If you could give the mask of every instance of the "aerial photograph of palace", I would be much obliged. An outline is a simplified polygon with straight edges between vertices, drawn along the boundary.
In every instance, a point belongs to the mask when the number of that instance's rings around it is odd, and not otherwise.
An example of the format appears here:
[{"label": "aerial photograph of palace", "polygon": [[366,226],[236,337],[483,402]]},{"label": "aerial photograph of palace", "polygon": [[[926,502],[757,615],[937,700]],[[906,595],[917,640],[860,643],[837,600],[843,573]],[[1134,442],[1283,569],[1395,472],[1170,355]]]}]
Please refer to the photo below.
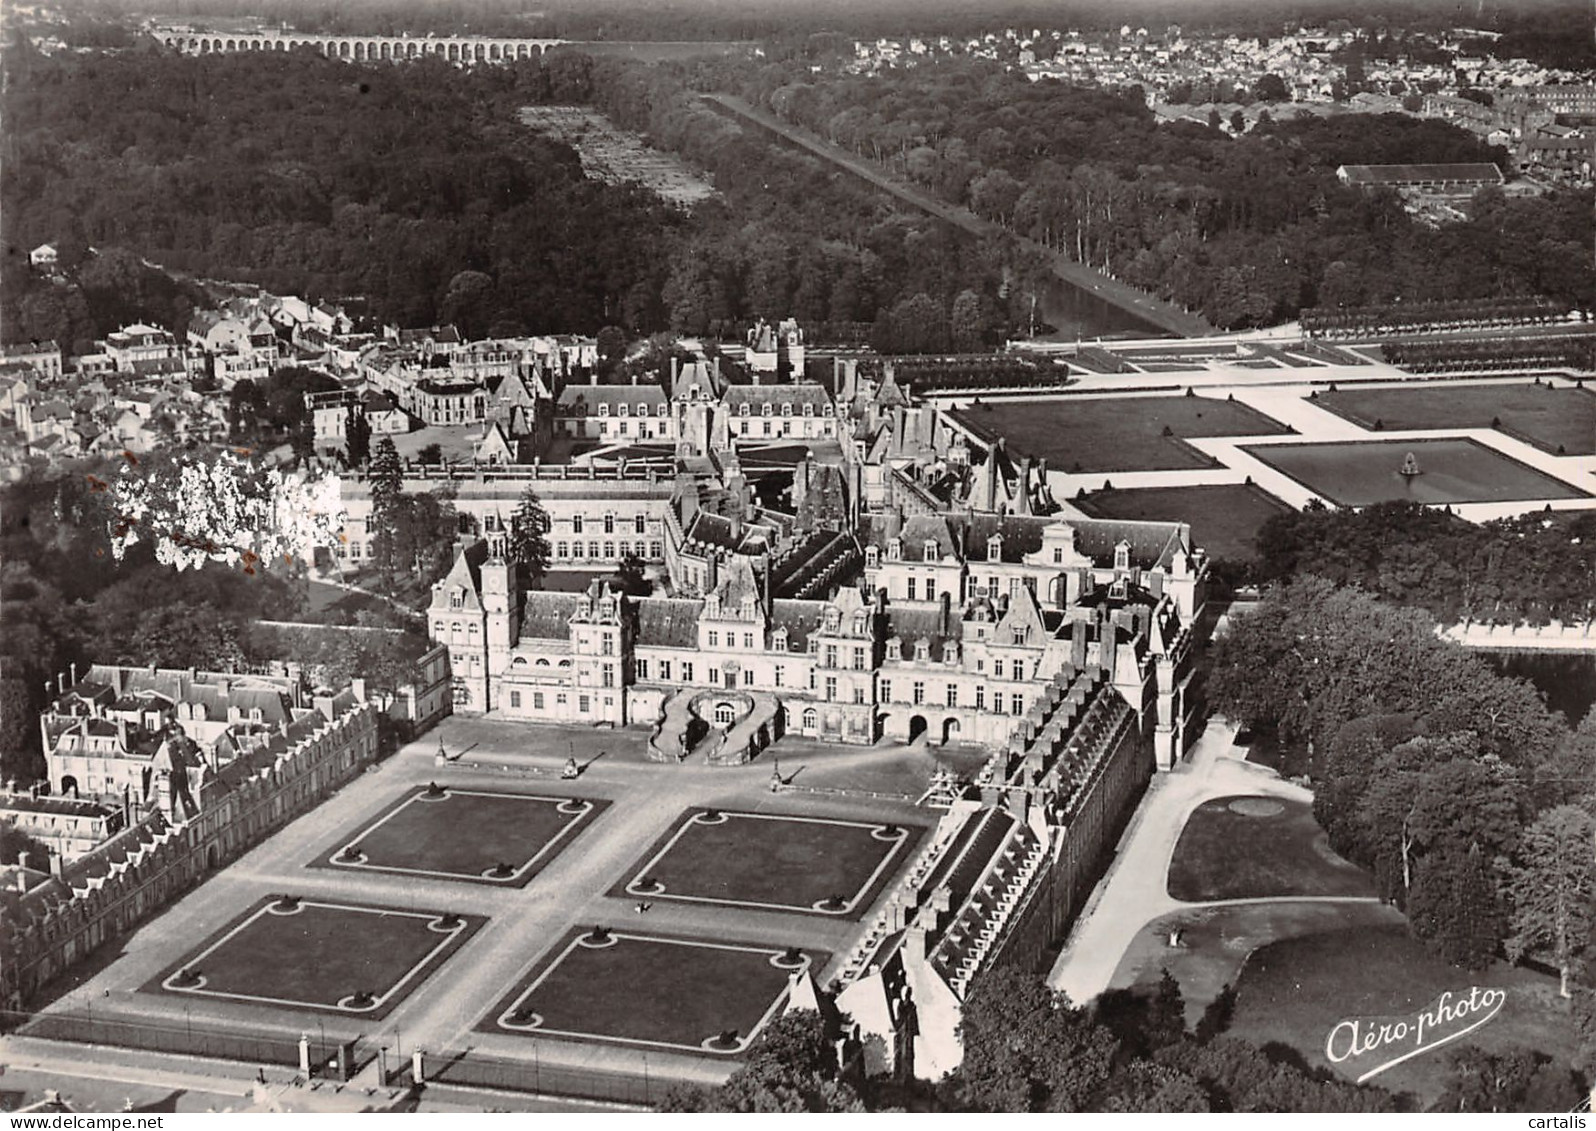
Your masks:
[{"label": "aerial photograph of palace", "polygon": [[196,0],[168,13],[105,0],[51,0],[0,14],[0,227],[8,254],[0,278],[0,1112],[1532,1112],[1587,1111],[1596,1075],[1596,453],[1596,25],[1585,4],[1331,0],[1294,5],[927,3],[565,4]]}]

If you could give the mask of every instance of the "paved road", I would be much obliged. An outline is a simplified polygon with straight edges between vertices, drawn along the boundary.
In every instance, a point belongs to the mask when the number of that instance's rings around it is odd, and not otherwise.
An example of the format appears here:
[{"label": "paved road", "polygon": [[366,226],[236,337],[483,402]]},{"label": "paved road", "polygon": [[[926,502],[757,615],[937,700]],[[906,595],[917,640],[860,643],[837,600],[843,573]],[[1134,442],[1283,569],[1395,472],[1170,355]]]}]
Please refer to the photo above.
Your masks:
[{"label": "paved road", "polygon": [[1070,259],[1037,242],[1021,237],[965,208],[946,203],[887,174],[882,169],[785,122],[733,95],[705,94],[700,97],[741,118],[776,133],[800,147],[835,164],[913,206],[979,237],[1007,236],[1049,258],[1058,278],[1163,330],[1186,337],[1197,337],[1215,333],[1214,327],[1202,318]]},{"label": "paved road", "polygon": [[[1139,932],[1150,922],[1177,910],[1272,902],[1280,900],[1245,900],[1190,903],[1173,899],[1167,892],[1167,873],[1180,834],[1190,814],[1205,801],[1238,793],[1310,802],[1310,791],[1279,779],[1272,770],[1245,761],[1233,743],[1238,728],[1217,718],[1211,721],[1186,762],[1171,773],[1156,776],[1123,837],[1115,861],[1089,900],[1049,977],[1049,983],[1079,1005],[1091,1001],[1109,987],[1114,972]],[[1374,899],[1329,899],[1315,902],[1376,902]]]}]

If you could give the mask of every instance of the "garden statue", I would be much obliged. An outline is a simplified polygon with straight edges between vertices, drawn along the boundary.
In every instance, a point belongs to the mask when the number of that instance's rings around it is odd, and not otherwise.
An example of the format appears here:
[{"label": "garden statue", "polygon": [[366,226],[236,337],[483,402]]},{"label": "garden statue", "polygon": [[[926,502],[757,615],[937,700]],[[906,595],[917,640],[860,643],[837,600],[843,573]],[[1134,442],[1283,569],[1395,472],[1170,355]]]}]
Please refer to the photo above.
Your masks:
[{"label": "garden statue", "polygon": [[574,756],[568,758],[561,772],[561,778],[565,780],[569,780],[577,778],[581,772],[578,764]]},{"label": "garden statue", "polygon": [[1406,454],[1399,473],[1407,480],[1422,474],[1415,454],[1411,450]]}]

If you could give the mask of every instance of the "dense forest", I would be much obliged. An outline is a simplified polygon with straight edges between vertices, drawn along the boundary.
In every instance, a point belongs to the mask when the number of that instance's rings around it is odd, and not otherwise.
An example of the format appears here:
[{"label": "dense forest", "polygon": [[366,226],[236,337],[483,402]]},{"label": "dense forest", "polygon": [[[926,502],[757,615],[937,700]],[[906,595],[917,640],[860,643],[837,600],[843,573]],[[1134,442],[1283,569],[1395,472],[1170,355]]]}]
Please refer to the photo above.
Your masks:
[{"label": "dense forest", "polygon": [[1044,245],[1202,313],[1219,326],[1231,328],[1279,323],[1306,307],[1538,294],[1587,309],[1596,299],[1596,272],[1588,252],[1596,233],[1591,192],[1559,191],[1540,198],[1507,197],[1497,189],[1482,190],[1465,222],[1430,229],[1409,216],[1394,192],[1362,192],[1339,184],[1334,171],[1343,164],[1506,161],[1506,153],[1451,125],[1394,114],[1263,121],[1241,137],[1190,121],[1158,126],[1139,89],[1118,92],[1027,80],[988,62],[952,60],[879,75],[814,80],[801,61],[755,67],[721,64],[714,79],[778,114]]},{"label": "dense forest", "polygon": [[[115,249],[194,275],[245,280],[311,297],[369,296],[374,316],[409,326],[454,320],[467,335],[595,331],[611,323],[632,331],[734,332],[757,316],[866,326],[911,298],[929,302],[942,339],[957,296],[967,291],[964,326],[985,339],[1001,321],[1002,257],[926,217],[908,216],[823,164],[752,136],[697,105],[676,72],[565,54],[509,67],[461,71],[435,59],[400,67],[357,69],[307,53],[184,58],[157,52],[85,59],[46,59],[23,52],[11,76],[0,179],[0,228],[14,265],[30,246],[52,240],[89,274]],[[721,195],[688,215],[633,186],[608,186],[584,177],[575,153],[515,123],[514,108],[531,102],[594,103],[712,172]],[[72,294],[24,269],[7,270],[2,322],[11,339],[73,339],[82,333]],[[181,311],[163,317],[156,302],[153,321],[181,324]]]}]

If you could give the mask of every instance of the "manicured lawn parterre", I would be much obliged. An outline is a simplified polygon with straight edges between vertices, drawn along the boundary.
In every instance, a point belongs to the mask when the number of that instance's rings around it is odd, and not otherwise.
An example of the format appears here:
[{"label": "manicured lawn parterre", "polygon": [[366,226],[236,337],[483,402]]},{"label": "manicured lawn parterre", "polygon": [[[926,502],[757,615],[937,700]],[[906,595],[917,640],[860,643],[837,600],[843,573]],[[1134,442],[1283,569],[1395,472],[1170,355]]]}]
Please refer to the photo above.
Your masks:
[{"label": "manicured lawn parterre", "polygon": [[452,787],[425,786],[410,793],[377,817],[347,834],[338,847],[320,861],[318,866],[355,871],[378,871],[522,887],[572,842],[581,827],[591,821],[607,802]]},{"label": "manicured lawn parterre", "polygon": [[[1586,497],[1586,493],[1470,439],[1407,439],[1246,446],[1245,451],[1337,505],[1359,507],[1378,502],[1400,500],[1432,505],[1479,502],[1498,502]],[[1420,474],[1409,476],[1401,474],[1407,453],[1413,453]]]},{"label": "manicured lawn parterre", "polygon": [[915,825],[884,825],[849,821],[694,809],[640,859],[620,895],[824,914],[857,919],[869,908],[872,898],[910,857],[925,829]]},{"label": "manicured lawn parterre", "polygon": [[1282,896],[1374,896],[1374,889],[1366,873],[1332,852],[1307,803],[1281,799],[1237,796],[1215,799],[1201,804],[1191,815],[1177,842],[1166,885],[1171,898],[1189,902]]},{"label": "manicured lawn parterre", "polygon": [[378,1018],[384,1016],[428,977],[486,920],[473,916],[274,897],[259,904],[156,979],[151,988],[178,995]]},{"label": "manicured lawn parterre", "polygon": [[[985,437],[1005,437],[1010,453],[1046,459],[1050,470],[1085,473],[1213,467],[1213,460],[1180,440],[1187,438],[1283,434],[1286,427],[1244,404],[1198,396],[1088,398],[1076,397],[986,402],[953,413],[957,419]],[[1173,435],[1162,435],[1166,426]]]},{"label": "manicured lawn parterre", "polygon": [[[726,943],[592,929],[570,933],[537,968],[478,1025],[479,1030],[541,1038],[612,1041],[733,1055],[741,1052],[783,1003],[792,971],[807,969],[818,973],[830,957],[827,952],[754,944]],[[735,1034],[735,1040],[715,1041],[724,1034]]]},{"label": "manicured lawn parterre", "polygon": [[1491,428],[1495,419],[1503,430],[1554,454],[1560,446],[1568,456],[1596,454],[1596,391],[1523,382],[1509,384],[1473,385],[1433,382],[1420,387],[1346,389],[1320,393],[1314,403],[1369,429],[1378,421],[1387,429]]},{"label": "manicured lawn parterre", "polygon": [[1228,561],[1247,561],[1254,557],[1256,533],[1266,520],[1291,508],[1262,489],[1245,483],[1220,485],[1099,491],[1071,500],[1073,506],[1095,518],[1147,521],[1175,521],[1191,523],[1194,543],[1215,558]]},{"label": "manicured lawn parterre", "polygon": [[1520,1046],[1564,1058],[1576,1041],[1567,1004],[1557,997],[1556,979],[1501,963],[1482,973],[1452,967],[1429,953],[1399,925],[1328,931],[1274,943],[1251,953],[1236,984],[1237,1002],[1231,1033],[1257,1044],[1278,1041],[1298,1051],[1313,1068],[1334,1068],[1324,1053],[1328,1034],[1343,1019],[1409,1014],[1424,1008],[1446,991],[1467,995],[1471,986],[1505,989],[1508,998],[1499,1015],[1459,1041],[1395,1066],[1369,1082],[1397,1092],[1411,1092],[1427,1105],[1442,1091],[1446,1053],[1465,1043],[1498,1053]]}]

